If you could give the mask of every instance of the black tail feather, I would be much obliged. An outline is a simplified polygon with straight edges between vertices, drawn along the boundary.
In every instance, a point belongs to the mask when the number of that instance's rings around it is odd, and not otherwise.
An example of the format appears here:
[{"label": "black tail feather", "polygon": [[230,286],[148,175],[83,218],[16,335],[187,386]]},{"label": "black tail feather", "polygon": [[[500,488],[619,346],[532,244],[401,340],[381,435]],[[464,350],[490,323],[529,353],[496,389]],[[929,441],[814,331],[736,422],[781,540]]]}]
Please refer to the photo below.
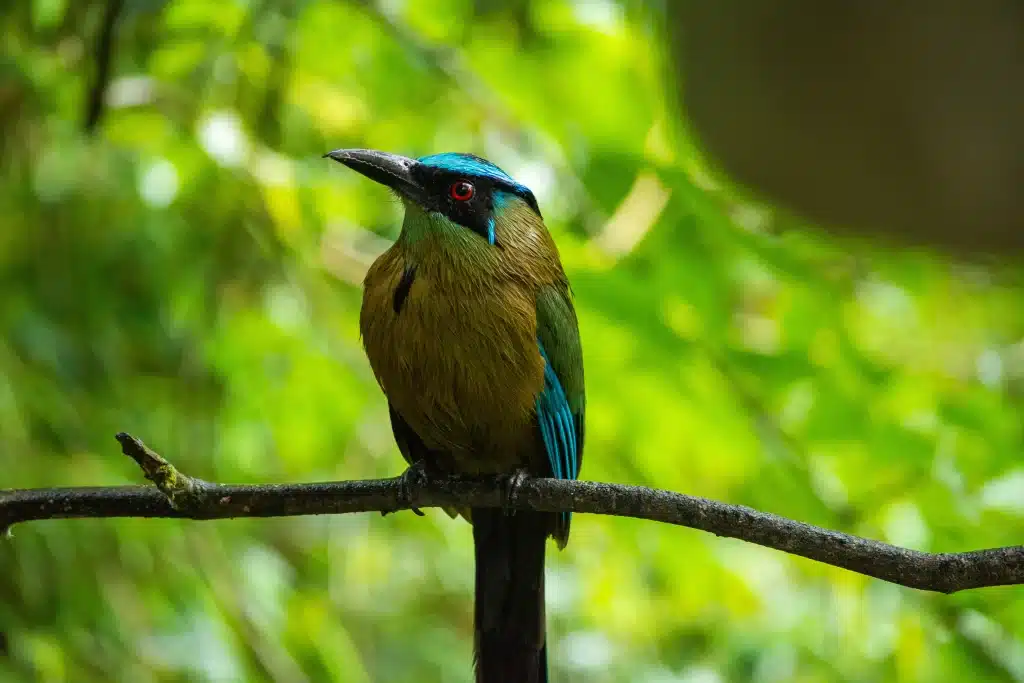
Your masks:
[{"label": "black tail feather", "polygon": [[544,593],[544,559],[546,539],[554,524],[554,516],[550,513],[526,511],[507,512],[502,509],[472,509],[476,566],[475,615],[475,659],[476,683],[547,683]]}]

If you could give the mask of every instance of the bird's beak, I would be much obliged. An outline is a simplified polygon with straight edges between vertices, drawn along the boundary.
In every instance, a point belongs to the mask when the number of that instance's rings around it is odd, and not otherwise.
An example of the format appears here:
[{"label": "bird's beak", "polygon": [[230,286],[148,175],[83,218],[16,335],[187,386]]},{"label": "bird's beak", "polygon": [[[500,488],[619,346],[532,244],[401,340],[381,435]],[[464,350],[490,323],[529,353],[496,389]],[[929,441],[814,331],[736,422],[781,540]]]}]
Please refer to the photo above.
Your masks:
[{"label": "bird's beak", "polygon": [[405,197],[418,201],[423,200],[423,190],[412,174],[413,169],[420,163],[416,160],[398,155],[368,149],[338,149],[324,155],[360,173],[369,178],[394,190]]}]

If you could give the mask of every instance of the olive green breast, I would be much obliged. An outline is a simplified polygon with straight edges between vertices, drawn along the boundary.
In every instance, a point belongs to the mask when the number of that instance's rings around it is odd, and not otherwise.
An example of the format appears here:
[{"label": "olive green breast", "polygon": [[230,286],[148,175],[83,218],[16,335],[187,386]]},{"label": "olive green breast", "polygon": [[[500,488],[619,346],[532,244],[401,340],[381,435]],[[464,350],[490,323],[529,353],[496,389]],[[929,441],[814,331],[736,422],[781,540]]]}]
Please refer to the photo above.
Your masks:
[{"label": "olive green breast", "polygon": [[[370,365],[391,405],[430,448],[451,454],[453,469],[468,473],[505,472],[529,464],[539,455],[533,423],[536,399],[543,386],[544,363],[537,345],[536,293],[539,286],[563,275],[555,253],[554,266],[529,267],[548,246],[555,247],[541,224],[542,235],[533,234],[536,226],[516,223],[498,227],[499,249],[473,236],[454,233],[455,240],[471,239],[464,244],[454,243],[446,225],[411,242],[401,239],[376,261],[366,276],[360,327]],[[394,296],[408,267],[416,272],[398,311]]]}]

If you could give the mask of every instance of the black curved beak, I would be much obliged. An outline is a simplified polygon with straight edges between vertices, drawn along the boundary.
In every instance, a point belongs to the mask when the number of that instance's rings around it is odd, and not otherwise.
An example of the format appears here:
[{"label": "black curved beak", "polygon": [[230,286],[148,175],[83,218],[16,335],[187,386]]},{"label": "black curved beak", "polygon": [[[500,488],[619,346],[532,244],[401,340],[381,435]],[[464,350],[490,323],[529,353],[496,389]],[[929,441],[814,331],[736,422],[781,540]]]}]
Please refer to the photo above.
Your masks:
[{"label": "black curved beak", "polygon": [[412,170],[420,163],[411,158],[379,151],[363,149],[338,149],[325,154],[324,158],[330,158],[395,191],[412,200],[423,201],[423,189],[413,176]]}]

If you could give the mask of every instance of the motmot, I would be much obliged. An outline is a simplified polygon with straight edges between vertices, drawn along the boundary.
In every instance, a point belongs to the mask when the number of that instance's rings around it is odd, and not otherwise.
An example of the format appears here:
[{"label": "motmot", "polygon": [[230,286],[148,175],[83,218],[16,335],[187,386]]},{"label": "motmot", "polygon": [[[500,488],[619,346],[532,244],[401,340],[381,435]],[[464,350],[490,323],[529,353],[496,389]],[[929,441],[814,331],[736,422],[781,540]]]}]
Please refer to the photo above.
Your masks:
[{"label": "motmot", "polygon": [[[533,192],[489,161],[469,154],[445,153],[414,159],[373,150],[339,149],[325,155],[394,191],[406,212],[399,237],[368,269],[359,320],[363,345],[374,374],[387,399],[394,438],[409,467],[401,480],[408,486],[420,485],[432,477],[448,475],[499,475],[513,489],[527,476],[577,479],[583,459],[585,401],[583,362],[578,323],[568,279]],[[540,683],[548,681],[544,594],[544,555],[548,536],[562,549],[569,539],[571,514],[506,509],[457,510],[472,523],[475,560],[475,675],[477,683]]]}]

